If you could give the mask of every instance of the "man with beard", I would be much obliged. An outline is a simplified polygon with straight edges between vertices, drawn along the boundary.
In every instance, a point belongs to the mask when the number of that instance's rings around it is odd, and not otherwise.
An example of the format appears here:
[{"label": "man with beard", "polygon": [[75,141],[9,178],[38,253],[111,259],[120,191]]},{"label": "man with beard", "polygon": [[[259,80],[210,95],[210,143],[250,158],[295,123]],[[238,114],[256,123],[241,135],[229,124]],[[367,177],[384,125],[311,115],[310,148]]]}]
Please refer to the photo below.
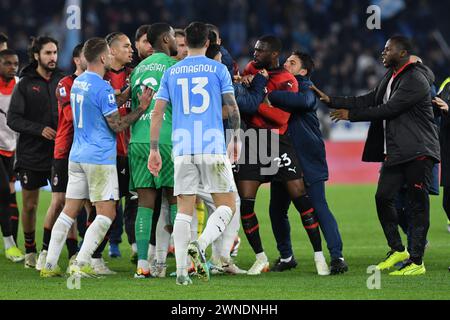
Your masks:
[{"label": "man with beard", "polygon": [[116,202],[119,198],[118,179],[116,165],[117,150],[116,133],[123,131],[143,115],[149,104],[153,94],[150,90],[145,90],[139,98],[140,106],[125,116],[121,117],[117,105],[114,90],[103,78],[106,71],[110,69],[111,63],[111,56],[110,49],[105,39],[99,38],[91,38],[84,44],[83,51],[87,64],[87,70],[74,81],[71,91],[71,105],[73,112],[74,139],[69,158],[69,178],[66,195],[66,202],[64,208],[53,227],[45,268],[40,273],[46,277],[61,276],[62,272],[57,263],[68,232],[87,199],[91,201],[96,208],[97,215],[95,219],[86,231],[82,245],[74,263],[68,268],[71,275],[80,277],[87,276],[93,276],[97,274],[91,265],[91,256],[104,238],[116,215]]},{"label": "man with beard", "polygon": [[[172,225],[177,211],[176,199],[173,195],[173,174],[174,166],[172,158],[172,117],[171,108],[168,108],[164,116],[160,147],[164,165],[158,178],[151,175],[147,167],[147,162],[150,151],[150,145],[149,141],[151,120],[151,115],[155,104],[153,100],[147,111],[131,128],[131,138],[129,150],[131,184],[130,189],[138,192],[138,208],[135,226],[135,232],[138,255],[138,263],[135,278],[150,278],[150,266],[148,260],[148,250],[157,193],[157,189],[163,188],[168,200]],[[156,92],[158,89],[165,70],[178,62],[172,57],[177,55],[177,48],[174,29],[166,23],[154,23],[148,29],[147,39],[154,49],[154,53],[143,61],[134,69],[130,80],[132,88],[132,102],[131,106],[133,110],[140,104],[138,98],[143,89],[150,88]],[[165,274],[165,263],[160,263],[157,267],[157,273]]]},{"label": "man with beard", "polygon": [[[261,184],[267,182],[279,182],[286,190],[300,216],[314,249],[316,267],[319,275],[329,275],[329,270],[323,255],[319,227],[315,211],[306,192],[297,155],[287,131],[290,114],[276,107],[262,102],[255,111],[242,115],[248,127],[246,136],[250,138],[253,130],[256,134],[257,143],[245,139],[245,163],[239,164],[238,171],[235,176],[241,201],[241,219],[243,228],[249,242],[256,255],[256,261],[246,274],[253,275],[258,275],[269,270],[269,261],[264,251],[259,233],[259,225],[255,210],[255,200],[258,189]],[[266,88],[269,93],[276,90],[292,92],[298,92],[298,83],[294,76],[279,65],[279,57],[282,47],[281,41],[274,36],[268,35],[260,38],[255,45],[254,60],[247,66],[244,74],[254,75],[264,68],[269,71],[269,80]],[[276,147],[275,142],[279,142],[278,149],[272,149]],[[267,156],[268,163],[262,157]]]},{"label": "man with beard", "polygon": [[[440,160],[440,152],[437,128],[434,119],[430,89],[435,79],[433,73],[421,64],[411,62],[412,45],[410,40],[402,36],[395,36],[388,40],[382,54],[384,66],[389,70],[376,88],[367,94],[359,97],[330,97],[314,87],[321,100],[331,107],[340,108],[330,114],[334,120],[371,121],[363,156],[363,162],[383,162],[375,198],[378,216],[390,249],[385,260],[376,265],[378,270],[388,270],[398,263],[409,259],[400,269],[389,274],[403,276],[426,274],[426,270],[423,261],[425,245],[430,222],[429,209],[429,189],[434,164]],[[403,244],[398,229],[398,215],[395,205],[395,199],[400,189],[406,184],[409,207],[409,225],[410,253]]]},{"label": "man with beard", "polygon": [[147,36],[147,32],[150,25],[142,25],[136,30],[135,39],[135,44],[136,52],[134,52],[134,55],[133,60],[131,64],[131,67],[135,67],[141,62],[148,57],[153,54],[154,51],[151,45],[148,41]]},{"label": "man with beard", "polygon": [[15,170],[19,173],[23,194],[23,210],[22,219],[26,250],[25,261],[25,268],[36,268],[36,246],[35,239],[36,213],[39,197],[39,188],[47,185],[51,175],[51,169],[58,118],[57,100],[55,94],[56,87],[63,74],[57,69],[58,47],[58,41],[49,37],[44,36],[33,39],[29,50],[30,64],[22,70],[20,81],[14,89],[8,114],[8,126],[20,134],[17,147]]}]

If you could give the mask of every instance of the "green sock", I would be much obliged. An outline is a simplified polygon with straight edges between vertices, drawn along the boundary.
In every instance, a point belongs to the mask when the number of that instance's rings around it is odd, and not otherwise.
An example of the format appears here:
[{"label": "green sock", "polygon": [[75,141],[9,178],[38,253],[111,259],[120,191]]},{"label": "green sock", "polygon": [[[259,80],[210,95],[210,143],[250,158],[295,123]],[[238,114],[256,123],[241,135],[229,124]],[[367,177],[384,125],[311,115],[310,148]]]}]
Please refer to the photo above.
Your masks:
[{"label": "green sock", "polygon": [[148,249],[150,237],[151,228],[153,212],[153,209],[142,207],[138,207],[136,219],[135,224],[135,235],[138,254],[138,260],[148,260]]},{"label": "green sock", "polygon": [[170,217],[170,221],[173,226],[174,224],[174,223],[177,213],[177,204],[171,204],[170,206],[169,204]]}]

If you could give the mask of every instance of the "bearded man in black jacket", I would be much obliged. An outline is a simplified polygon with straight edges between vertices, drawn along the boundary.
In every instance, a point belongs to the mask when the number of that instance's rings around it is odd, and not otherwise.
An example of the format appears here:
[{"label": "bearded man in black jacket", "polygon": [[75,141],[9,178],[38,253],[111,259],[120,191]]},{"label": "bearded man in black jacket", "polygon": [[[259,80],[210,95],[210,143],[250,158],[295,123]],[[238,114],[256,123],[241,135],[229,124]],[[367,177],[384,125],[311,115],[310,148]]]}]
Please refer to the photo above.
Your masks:
[{"label": "bearded man in black jacket", "polygon": [[[359,97],[330,97],[313,86],[320,99],[331,107],[339,109],[331,113],[332,120],[371,121],[363,155],[363,162],[383,162],[375,198],[378,216],[390,249],[385,260],[377,265],[378,270],[388,270],[398,263],[407,260],[401,268],[389,275],[420,275],[426,273],[423,257],[427,233],[429,228],[429,198],[428,189],[431,181],[433,165],[440,161],[440,153],[437,127],[434,122],[430,88],[434,81],[434,74],[424,64],[409,62],[412,51],[411,40],[401,36],[395,36],[388,40],[382,54],[383,64],[389,70],[376,88],[367,94]],[[407,200],[410,204],[411,212],[410,230],[411,244],[410,252],[408,252],[402,242],[398,229],[398,217],[395,205],[395,198],[403,184],[407,186]]]},{"label": "bearded man in black jacket", "polygon": [[58,82],[65,75],[57,68],[58,44],[56,40],[46,36],[42,36],[33,39],[29,49],[30,64],[22,70],[19,83],[14,88],[7,117],[7,125],[13,130],[20,133],[17,145],[15,169],[19,175],[22,188],[23,202],[23,210],[22,219],[26,251],[25,268],[35,268],[36,262],[36,247],[35,238],[36,216],[40,188],[47,185],[51,175],[51,169],[58,118],[57,100],[55,94]]}]

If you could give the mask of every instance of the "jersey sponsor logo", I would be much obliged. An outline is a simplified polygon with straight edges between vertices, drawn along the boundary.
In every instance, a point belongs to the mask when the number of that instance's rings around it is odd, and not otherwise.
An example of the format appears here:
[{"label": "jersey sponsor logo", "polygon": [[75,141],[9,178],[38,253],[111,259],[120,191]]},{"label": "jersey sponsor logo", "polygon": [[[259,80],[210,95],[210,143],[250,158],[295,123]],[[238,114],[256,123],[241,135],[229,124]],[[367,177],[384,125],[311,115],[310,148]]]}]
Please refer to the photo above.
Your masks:
[{"label": "jersey sponsor logo", "polygon": [[37,92],[40,93],[40,87],[38,86],[32,86],[32,90]]}]

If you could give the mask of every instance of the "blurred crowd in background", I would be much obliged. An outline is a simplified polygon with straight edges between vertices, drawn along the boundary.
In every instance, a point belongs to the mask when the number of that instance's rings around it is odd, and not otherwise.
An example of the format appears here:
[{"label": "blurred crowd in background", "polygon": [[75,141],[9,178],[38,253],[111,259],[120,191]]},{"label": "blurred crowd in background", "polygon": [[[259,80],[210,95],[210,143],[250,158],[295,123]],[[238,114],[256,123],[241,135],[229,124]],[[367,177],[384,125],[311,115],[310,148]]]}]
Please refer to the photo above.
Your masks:
[{"label": "blurred crowd in background", "polygon": [[[417,53],[434,72],[437,85],[450,75],[450,21],[448,17],[450,2],[434,0],[243,0],[218,0],[210,1],[188,0],[90,0],[82,2],[82,25],[81,34],[83,41],[93,36],[104,36],[113,31],[123,31],[133,40],[136,29],[141,25],[161,21],[168,22],[174,26],[182,28],[192,21],[198,20],[215,24],[220,28],[222,43],[230,52],[241,68],[251,59],[255,42],[260,35],[272,33],[280,37],[284,44],[283,57],[287,57],[292,50],[300,49],[313,55],[316,65],[313,81],[328,93],[342,95],[362,93],[374,86],[385,71],[380,61],[380,55],[387,39],[394,34],[401,34],[413,38],[417,48]],[[26,50],[30,36],[48,34],[62,41],[67,31],[63,0],[0,0],[0,32],[4,32],[10,37],[9,46],[20,52],[22,65],[26,62]],[[369,15],[366,10],[372,3],[381,7],[381,30],[369,30],[366,25]]]}]

